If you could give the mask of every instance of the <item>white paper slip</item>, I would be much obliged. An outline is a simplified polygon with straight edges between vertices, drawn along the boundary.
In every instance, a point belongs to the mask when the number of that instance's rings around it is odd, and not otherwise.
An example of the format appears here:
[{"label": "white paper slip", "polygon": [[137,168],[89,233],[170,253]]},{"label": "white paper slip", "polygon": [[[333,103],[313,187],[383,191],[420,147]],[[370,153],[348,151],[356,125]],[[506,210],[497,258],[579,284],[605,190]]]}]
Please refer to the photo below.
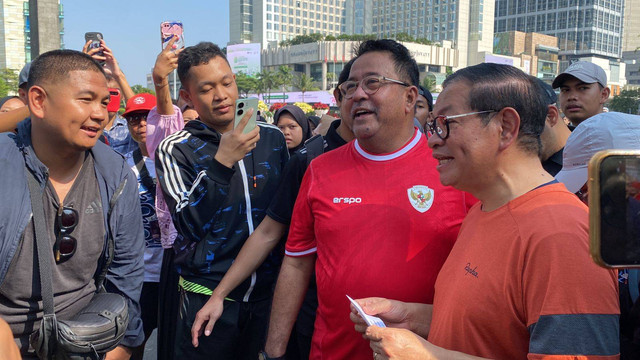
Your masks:
[{"label": "white paper slip", "polygon": [[378,317],[366,314],[357,302],[347,295],[346,295],[350,302],[354,305],[357,310],[359,314],[365,321],[369,326],[373,326],[374,325],[380,327],[386,327],[386,326],[382,320]]}]

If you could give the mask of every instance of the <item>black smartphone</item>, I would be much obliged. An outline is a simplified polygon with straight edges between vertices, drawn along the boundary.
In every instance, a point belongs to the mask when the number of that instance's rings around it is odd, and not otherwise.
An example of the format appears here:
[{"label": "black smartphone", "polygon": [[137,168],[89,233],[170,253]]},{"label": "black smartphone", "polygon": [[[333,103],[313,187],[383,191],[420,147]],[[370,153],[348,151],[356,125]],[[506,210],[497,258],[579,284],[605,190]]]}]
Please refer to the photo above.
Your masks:
[{"label": "black smartphone", "polygon": [[[85,35],[85,44],[87,41],[91,41],[91,42],[89,46],[89,50],[93,49],[100,48],[100,41],[104,39],[102,33],[98,32],[86,32]],[[102,51],[100,51],[96,54],[102,56],[104,55]],[[104,61],[99,61],[100,65],[104,65]]]},{"label": "black smartphone", "polygon": [[602,266],[612,268],[619,268],[640,267],[640,151],[616,150],[607,150],[596,153],[592,158],[589,165],[590,248],[592,257],[596,263]]}]

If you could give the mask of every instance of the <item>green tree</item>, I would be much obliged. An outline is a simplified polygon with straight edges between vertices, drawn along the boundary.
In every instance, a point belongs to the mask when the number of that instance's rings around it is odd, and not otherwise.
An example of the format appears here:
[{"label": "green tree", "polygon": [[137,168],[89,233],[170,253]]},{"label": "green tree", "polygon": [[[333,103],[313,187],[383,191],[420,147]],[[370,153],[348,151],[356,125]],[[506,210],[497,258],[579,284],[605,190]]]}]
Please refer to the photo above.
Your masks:
[{"label": "green tree", "polygon": [[15,70],[9,69],[3,68],[5,69],[0,69],[0,97],[4,97],[10,94],[17,94],[18,86],[18,72]]},{"label": "green tree", "polygon": [[424,88],[431,92],[435,92],[436,88],[436,81],[434,77],[429,75],[425,76],[421,84]]},{"label": "green tree", "polygon": [[260,82],[260,86],[263,93],[266,92],[267,94],[267,101],[264,103],[271,103],[270,94],[271,96],[271,90],[277,86],[277,74],[273,71],[265,69],[258,74],[258,78]]},{"label": "green tree", "polygon": [[283,98],[283,102],[285,102],[285,89],[292,84],[293,78],[293,73],[291,67],[284,65],[280,65],[276,73],[276,81],[277,85],[282,87]]},{"label": "green tree", "polygon": [[640,90],[624,90],[618,95],[613,97],[609,103],[608,108],[613,111],[621,112],[631,114],[638,114],[640,105]]},{"label": "green tree", "polygon": [[148,88],[144,87],[141,85],[133,85],[131,88],[135,95],[136,94],[145,93],[149,93],[153,95],[155,95],[155,91]]},{"label": "green tree", "polygon": [[315,90],[319,89],[318,88],[314,86],[314,79],[309,76],[305,74],[299,74],[298,76],[294,77],[293,82],[293,86],[294,86],[299,89],[302,93],[302,102],[305,102],[304,97],[305,92]]},{"label": "green tree", "polygon": [[244,97],[248,97],[248,94],[256,89],[257,81],[255,77],[247,75],[243,72],[238,72],[236,75],[236,82],[238,90],[241,95],[244,94]]}]

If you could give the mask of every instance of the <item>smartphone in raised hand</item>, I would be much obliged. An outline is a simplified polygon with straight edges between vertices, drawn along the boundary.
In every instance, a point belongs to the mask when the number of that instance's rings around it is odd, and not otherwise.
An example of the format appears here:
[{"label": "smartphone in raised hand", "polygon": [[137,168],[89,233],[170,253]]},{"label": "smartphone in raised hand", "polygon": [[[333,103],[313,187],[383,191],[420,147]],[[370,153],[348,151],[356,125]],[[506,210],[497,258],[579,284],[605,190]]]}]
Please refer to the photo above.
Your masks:
[{"label": "smartphone in raised hand", "polygon": [[243,131],[244,135],[245,134],[253,130],[257,125],[256,121],[257,117],[258,109],[258,104],[259,100],[256,98],[250,98],[246,99],[236,99],[234,128],[236,128],[249,109],[253,109],[253,113]]},{"label": "smartphone in raised hand", "polygon": [[173,36],[177,36],[178,38],[174,44],[175,47],[174,50],[177,50],[185,47],[184,36],[184,32],[183,25],[181,21],[165,21],[160,24],[161,31],[162,49],[164,50]]},{"label": "smartphone in raised hand", "polygon": [[[91,41],[88,50],[95,49],[97,49],[101,47],[100,41],[103,40],[103,34],[99,32],[86,32],[85,35],[85,43],[89,41]],[[103,51],[101,50],[97,52],[97,55],[102,56],[104,56]],[[100,65],[104,65],[104,61],[99,61]]]}]

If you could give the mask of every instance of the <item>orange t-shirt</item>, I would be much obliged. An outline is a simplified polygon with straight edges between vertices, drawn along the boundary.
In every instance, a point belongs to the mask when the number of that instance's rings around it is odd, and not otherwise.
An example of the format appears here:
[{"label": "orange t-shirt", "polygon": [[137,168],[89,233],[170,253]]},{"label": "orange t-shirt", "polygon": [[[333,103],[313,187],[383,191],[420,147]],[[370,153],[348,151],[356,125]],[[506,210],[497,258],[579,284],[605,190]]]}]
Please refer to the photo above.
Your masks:
[{"label": "orange t-shirt", "polygon": [[616,272],[599,267],[590,259],[588,245],[588,209],[560,183],[553,183],[533,190],[490,212],[482,212],[480,203],[475,205],[463,222],[459,236],[436,281],[432,323],[428,340],[437,346],[473,355],[495,359],[617,359],[619,351],[618,326],[619,305]]}]

